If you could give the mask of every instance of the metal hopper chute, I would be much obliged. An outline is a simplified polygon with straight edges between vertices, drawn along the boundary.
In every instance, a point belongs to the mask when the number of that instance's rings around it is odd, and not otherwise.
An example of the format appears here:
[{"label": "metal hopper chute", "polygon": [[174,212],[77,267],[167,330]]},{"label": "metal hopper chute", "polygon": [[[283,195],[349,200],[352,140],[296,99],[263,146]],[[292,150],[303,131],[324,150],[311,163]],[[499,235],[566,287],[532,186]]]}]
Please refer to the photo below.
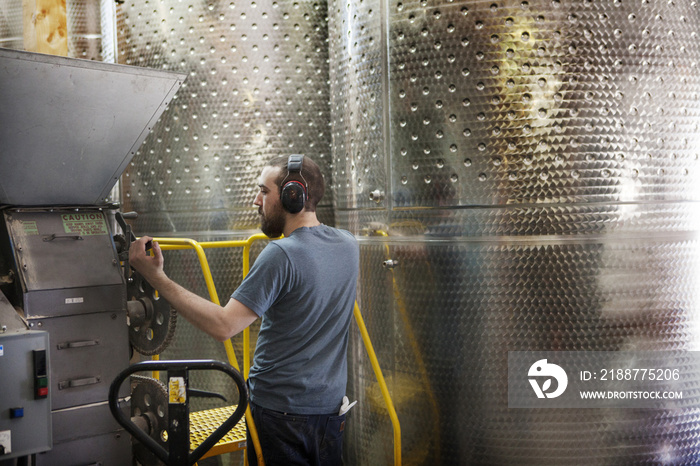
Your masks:
[{"label": "metal hopper chute", "polygon": [[0,186],[0,204],[19,206],[98,205],[103,202],[159,117],[184,81],[185,74],[10,50],[0,49]]}]

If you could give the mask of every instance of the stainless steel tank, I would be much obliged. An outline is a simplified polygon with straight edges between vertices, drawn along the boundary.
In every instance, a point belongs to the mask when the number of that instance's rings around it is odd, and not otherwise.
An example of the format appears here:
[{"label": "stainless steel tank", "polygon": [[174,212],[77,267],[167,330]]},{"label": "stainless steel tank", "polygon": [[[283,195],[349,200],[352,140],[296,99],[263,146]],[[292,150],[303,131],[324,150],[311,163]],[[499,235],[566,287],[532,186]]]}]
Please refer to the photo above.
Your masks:
[{"label": "stainless steel tank", "polygon": [[[392,388],[402,426],[405,464],[693,464],[699,461],[696,380],[685,384],[690,396],[679,410],[607,409],[508,409],[507,353],[526,350],[597,351],[696,349],[698,342],[699,191],[698,130],[700,78],[698,74],[698,7],[695,1],[505,1],[485,2],[415,1],[387,2],[329,2],[330,78],[337,224],[361,236],[362,257],[360,302]],[[361,401],[348,436],[351,464],[391,462],[391,430],[363,351],[355,342],[352,390]]]},{"label": "stainless steel tank", "polygon": [[[577,350],[696,349],[698,338],[698,274],[700,258],[698,204],[700,88],[697,3],[693,1],[550,0],[365,2],[256,2],[124,3],[118,7],[119,62],[188,72],[186,86],[136,156],[123,181],[125,209],[139,210],[136,233],[176,234],[204,240],[244,236],[257,228],[255,210],[250,208],[257,174],[269,155],[301,151],[321,161],[333,189],[323,209],[324,220],[350,230],[361,240],[362,274],[358,297],[402,422],[404,464],[691,464],[698,461],[698,398],[688,398],[684,408],[675,410],[515,410],[507,408],[506,352],[516,350]],[[348,464],[391,463],[391,429],[360,341],[353,332],[350,395],[358,400],[345,438]],[[233,254],[213,252],[210,258],[222,299],[232,291],[240,273]],[[219,346],[196,332],[180,330],[171,350],[175,355],[215,354]],[[171,273],[187,286],[204,291],[194,257],[170,260]]]},{"label": "stainless steel tank", "polygon": [[[330,117],[328,75],[327,12],[325,3],[259,2],[230,2],[153,3],[127,2],[117,6],[117,54],[119,63],[187,72],[188,77],[179,93],[136,155],[122,180],[123,211],[135,210],[140,215],[133,225],[136,235],[191,237],[199,241],[245,238],[259,231],[258,213],[252,202],[258,190],[258,177],[267,160],[278,154],[304,153],[318,162],[326,176],[328,194],[317,211],[325,224],[334,224],[331,184]],[[174,339],[162,358],[211,358],[226,360],[224,346],[181,320]],[[221,303],[226,302],[242,277],[241,251],[209,249],[207,255]],[[166,268],[174,279],[208,298],[199,263],[192,251],[168,252]],[[231,397],[235,395],[225,377],[199,381],[195,375],[195,383]],[[195,400],[194,409],[215,407],[217,403]],[[256,244],[253,249],[254,257],[265,244]],[[237,339],[234,346],[238,355],[243,355]]]}]

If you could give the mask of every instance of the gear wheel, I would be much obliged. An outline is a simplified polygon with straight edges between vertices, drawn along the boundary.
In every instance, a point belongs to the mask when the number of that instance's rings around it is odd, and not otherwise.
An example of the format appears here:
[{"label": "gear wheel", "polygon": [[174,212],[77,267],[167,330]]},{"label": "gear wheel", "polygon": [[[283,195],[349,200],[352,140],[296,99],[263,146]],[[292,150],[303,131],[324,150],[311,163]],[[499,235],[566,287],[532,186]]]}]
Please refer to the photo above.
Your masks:
[{"label": "gear wheel", "polygon": [[175,333],[177,313],[165,299],[158,297],[155,289],[137,272],[133,271],[128,285],[129,337],[131,345],[141,354],[148,356],[158,354],[165,350],[170,343]]},{"label": "gear wheel", "polygon": [[[165,384],[153,378],[143,376],[131,375],[131,414],[132,420],[141,420],[140,424],[147,427],[143,430],[160,445],[167,450],[168,429],[168,393]],[[133,446],[134,457],[138,464],[145,466],[161,466],[165,464],[140,442],[134,441]]]}]

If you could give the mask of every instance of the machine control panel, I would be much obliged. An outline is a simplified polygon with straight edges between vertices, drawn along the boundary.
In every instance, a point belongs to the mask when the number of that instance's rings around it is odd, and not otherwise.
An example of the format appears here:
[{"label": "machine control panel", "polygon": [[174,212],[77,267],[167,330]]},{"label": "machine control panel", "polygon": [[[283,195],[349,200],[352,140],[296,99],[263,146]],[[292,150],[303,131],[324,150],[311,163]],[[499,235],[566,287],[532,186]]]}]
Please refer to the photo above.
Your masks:
[{"label": "machine control panel", "polygon": [[0,452],[0,463],[4,460],[24,456],[49,450],[52,446],[51,418],[49,392],[49,363],[48,359],[49,337],[48,332],[38,331],[14,331],[0,334],[0,345],[3,349],[0,355],[0,373],[13,375],[9,377],[0,377]]}]

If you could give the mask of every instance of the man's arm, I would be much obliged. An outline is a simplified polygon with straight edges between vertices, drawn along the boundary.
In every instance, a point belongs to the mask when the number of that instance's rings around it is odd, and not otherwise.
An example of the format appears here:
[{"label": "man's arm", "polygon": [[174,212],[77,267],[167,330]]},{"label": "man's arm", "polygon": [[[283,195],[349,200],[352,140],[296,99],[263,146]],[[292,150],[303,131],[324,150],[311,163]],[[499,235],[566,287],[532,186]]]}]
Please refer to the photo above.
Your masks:
[{"label": "man's arm", "polygon": [[160,248],[157,242],[153,242],[153,256],[148,255],[145,248],[145,243],[153,239],[145,236],[132,243],[129,252],[129,261],[131,266],[140,273],[177,312],[198,328],[220,341],[225,341],[245,329],[257,319],[258,315],[248,307],[233,298],[223,307],[203,298],[198,295],[187,290],[169,278],[163,270],[164,259]]}]

